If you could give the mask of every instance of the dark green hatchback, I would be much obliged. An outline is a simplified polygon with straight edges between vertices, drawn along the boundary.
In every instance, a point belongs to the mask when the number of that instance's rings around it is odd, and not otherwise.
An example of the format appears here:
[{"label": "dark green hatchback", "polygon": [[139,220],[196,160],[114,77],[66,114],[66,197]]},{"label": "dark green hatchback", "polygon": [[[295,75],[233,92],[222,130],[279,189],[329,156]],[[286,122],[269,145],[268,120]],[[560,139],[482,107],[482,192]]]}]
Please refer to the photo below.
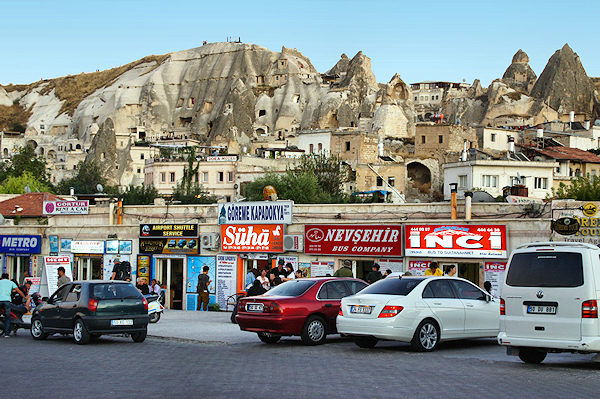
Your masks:
[{"label": "dark green hatchback", "polygon": [[143,342],[147,336],[148,314],[148,303],[141,293],[130,282],[118,281],[91,280],[71,282],[62,286],[49,298],[42,302],[32,313],[31,328],[31,334],[34,339],[41,340],[55,333],[72,333],[77,344],[87,344],[91,338],[96,338],[104,334],[130,334],[134,342]]}]

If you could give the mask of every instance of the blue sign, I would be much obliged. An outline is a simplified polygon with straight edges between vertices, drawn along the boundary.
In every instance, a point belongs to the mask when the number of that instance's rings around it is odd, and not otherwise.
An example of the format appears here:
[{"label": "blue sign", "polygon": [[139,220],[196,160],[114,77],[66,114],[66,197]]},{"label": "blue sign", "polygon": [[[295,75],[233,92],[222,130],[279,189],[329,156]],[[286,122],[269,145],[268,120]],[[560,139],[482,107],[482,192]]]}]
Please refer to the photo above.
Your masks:
[{"label": "blue sign", "polygon": [[10,254],[14,253],[23,254],[41,254],[41,235],[0,235],[0,253]]}]

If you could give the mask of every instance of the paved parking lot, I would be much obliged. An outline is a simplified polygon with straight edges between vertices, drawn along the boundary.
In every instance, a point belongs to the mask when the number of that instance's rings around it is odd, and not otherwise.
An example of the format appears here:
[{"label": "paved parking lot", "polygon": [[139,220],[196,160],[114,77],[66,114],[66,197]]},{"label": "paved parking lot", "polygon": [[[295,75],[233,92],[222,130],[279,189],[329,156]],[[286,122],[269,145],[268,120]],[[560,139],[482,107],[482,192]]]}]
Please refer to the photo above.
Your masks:
[{"label": "paved parking lot", "polygon": [[[298,338],[288,338],[275,345],[263,345],[254,334],[236,331],[244,341],[234,342],[235,326],[219,320],[221,316],[181,315],[173,312],[171,319],[174,326],[178,317],[188,318],[189,331],[201,330],[203,323],[195,318],[213,318],[202,339],[185,338],[148,338],[144,344],[135,344],[127,337],[105,337],[87,346],[76,346],[70,337],[52,337],[45,341],[33,341],[26,331],[20,331],[19,336],[0,340],[0,373],[4,376],[2,392],[18,392],[22,396],[42,395],[59,395],[67,397],[159,397],[254,398],[465,398],[513,398],[517,397],[572,398],[597,397],[600,390],[600,364],[591,362],[591,355],[550,354],[541,366],[524,365],[517,358],[505,356],[505,351],[492,340],[482,340],[445,343],[434,353],[413,353],[407,344],[385,342],[370,350],[357,348],[350,340],[336,337],[319,347],[304,347]],[[220,323],[223,328],[225,340],[210,336]],[[154,328],[165,322],[161,329],[167,330],[169,317],[164,318]]]}]

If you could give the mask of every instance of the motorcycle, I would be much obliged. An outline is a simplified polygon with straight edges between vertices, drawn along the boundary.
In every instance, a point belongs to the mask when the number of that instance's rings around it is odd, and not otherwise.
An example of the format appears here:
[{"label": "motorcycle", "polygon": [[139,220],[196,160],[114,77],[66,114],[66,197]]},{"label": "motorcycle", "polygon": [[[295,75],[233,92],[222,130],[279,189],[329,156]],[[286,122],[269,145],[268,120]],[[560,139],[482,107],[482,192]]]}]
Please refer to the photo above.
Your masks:
[{"label": "motorcycle", "polygon": [[[25,306],[20,304],[16,306],[13,302],[9,317],[11,321],[10,324],[10,329],[9,333],[13,331],[16,335],[16,331],[20,328],[29,330],[31,326],[30,322],[23,320],[23,316],[28,312]],[[4,308],[0,308],[0,335],[4,335],[5,312]],[[42,301],[40,296],[37,292],[32,295],[32,309],[39,305]]]},{"label": "motorcycle", "polygon": [[162,290],[160,295],[145,295],[146,299],[148,301],[148,305],[149,323],[156,323],[159,321],[162,314],[164,310],[164,293]]}]

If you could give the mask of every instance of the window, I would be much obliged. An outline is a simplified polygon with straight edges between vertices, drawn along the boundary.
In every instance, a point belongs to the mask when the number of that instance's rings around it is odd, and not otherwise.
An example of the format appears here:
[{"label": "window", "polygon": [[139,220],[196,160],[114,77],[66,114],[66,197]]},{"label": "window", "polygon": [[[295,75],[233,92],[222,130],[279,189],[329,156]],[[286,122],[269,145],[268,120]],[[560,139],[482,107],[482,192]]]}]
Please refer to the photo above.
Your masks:
[{"label": "window", "polygon": [[467,188],[468,183],[467,180],[467,175],[459,175],[458,178],[458,187],[461,188]]},{"label": "window", "polygon": [[279,285],[273,288],[266,293],[265,296],[282,296],[295,297],[299,296],[303,294],[317,282],[313,280],[308,280],[300,279],[298,280],[292,280]]},{"label": "window", "polygon": [[484,292],[472,284],[468,283],[464,281],[456,280],[450,280],[452,285],[458,294],[459,299],[474,300],[486,300],[487,296]]},{"label": "window", "polygon": [[220,171],[219,173],[218,171],[218,181],[219,183],[223,183],[224,181],[224,172]]},{"label": "window", "polygon": [[65,299],[65,302],[76,302],[79,300],[81,292],[81,284],[75,284],[71,286],[71,289],[67,295]]},{"label": "window", "polygon": [[497,187],[498,185],[498,176],[494,175],[482,175],[482,186],[485,187]]},{"label": "window", "polygon": [[69,290],[71,286],[70,284],[65,284],[49,298],[52,300],[53,304],[54,303],[62,302],[65,296]]},{"label": "window", "polygon": [[258,115],[259,117],[267,115],[266,114],[266,110],[259,110],[259,114]]},{"label": "window", "polygon": [[388,184],[389,186],[394,187],[395,185],[395,177],[388,177]]},{"label": "window", "polygon": [[137,168],[137,173],[140,174],[141,172],[141,168]]},{"label": "window", "polygon": [[537,189],[547,189],[548,179],[546,178],[539,177],[535,177],[534,182],[534,188]]},{"label": "window", "polygon": [[346,286],[342,280],[337,282],[332,282],[326,283],[322,285],[317,296],[318,299],[325,300],[329,299],[330,300],[340,299],[351,294]]},{"label": "window", "polygon": [[439,135],[438,138],[439,143],[442,144],[444,142],[443,139],[443,135]]},{"label": "window", "polygon": [[377,183],[376,183],[378,187],[383,186],[383,180],[382,178],[378,176],[377,179]]},{"label": "window", "polygon": [[121,300],[130,297],[133,299],[142,299],[142,295],[132,284],[114,283],[101,283],[93,285],[93,288],[91,296],[96,299],[104,300],[117,299]]},{"label": "window", "polygon": [[556,169],[556,173],[560,173],[561,171],[561,169],[560,164]]},{"label": "window", "polygon": [[140,154],[140,159],[143,160],[145,159],[145,154],[143,153]]},{"label": "window", "polygon": [[207,172],[203,172],[203,176],[202,179],[203,183],[208,183],[209,177],[209,173]]},{"label": "window", "polygon": [[428,96],[426,96],[423,98],[427,101],[428,100]]},{"label": "window", "polygon": [[166,181],[166,174],[165,172],[161,172],[160,175],[160,179],[161,183],[165,183]]},{"label": "window", "polygon": [[323,147],[322,144],[323,143],[318,143],[318,151],[321,152]]},{"label": "window", "polygon": [[421,136],[421,143],[424,144],[426,143],[426,136],[422,135],[424,136]]},{"label": "window", "polygon": [[314,153],[314,146],[315,145],[311,144],[309,146],[309,151],[311,154]]},{"label": "window", "polygon": [[170,172],[170,182],[175,182],[175,172]]},{"label": "window", "polygon": [[582,257],[580,253],[560,252],[547,252],[519,253],[514,255],[511,261],[506,280],[507,285],[525,287],[577,287],[583,285],[583,276]]},{"label": "window", "polygon": [[449,283],[449,281],[445,280],[432,280],[427,286],[424,290],[422,296],[424,298],[454,298],[456,297]]},{"label": "window", "polygon": [[[414,98],[414,101],[418,101],[418,97],[416,95]],[[599,138],[599,140],[600,140],[600,139]]]},{"label": "window", "polygon": [[346,151],[350,151],[350,141],[346,141],[345,144],[345,149]]},{"label": "window", "polygon": [[495,142],[496,140],[496,135],[495,133],[491,133],[491,142]]},{"label": "window", "polygon": [[228,182],[233,182],[234,178],[234,174],[233,171],[229,171],[228,174]]},{"label": "window", "polygon": [[392,278],[387,278],[378,281],[361,290],[361,294],[374,294],[397,295],[406,296],[418,285],[426,278],[412,278],[408,279]]},{"label": "window", "polygon": [[368,286],[369,285],[365,283],[360,281],[345,281],[345,282],[347,286],[350,291],[351,295],[353,295],[364,289],[364,288]]}]

